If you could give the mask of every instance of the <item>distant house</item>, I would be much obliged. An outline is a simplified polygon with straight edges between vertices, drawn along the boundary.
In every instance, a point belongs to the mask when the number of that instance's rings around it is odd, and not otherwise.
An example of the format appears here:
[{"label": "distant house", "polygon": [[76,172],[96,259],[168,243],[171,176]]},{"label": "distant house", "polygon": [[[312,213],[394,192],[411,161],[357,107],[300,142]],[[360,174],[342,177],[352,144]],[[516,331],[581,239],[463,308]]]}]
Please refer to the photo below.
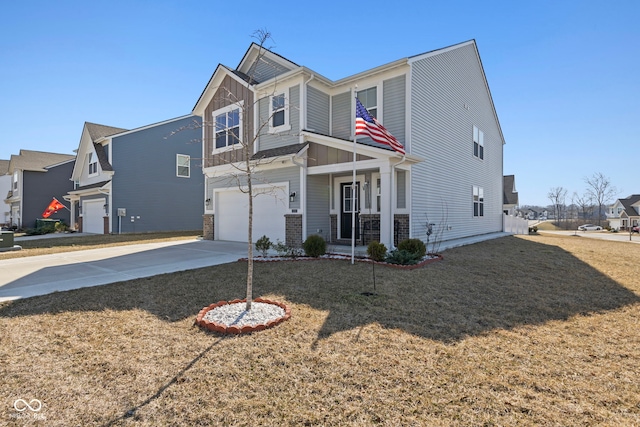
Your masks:
[{"label": "distant house", "polygon": [[616,200],[613,205],[608,208],[606,213],[609,225],[612,229],[623,230],[627,230],[633,226],[637,226],[640,222],[640,194],[635,194],[625,198]]},{"label": "distant house", "polygon": [[[204,236],[208,239],[246,241],[248,220],[246,188],[247,176],[238,171],[247,161],[254,165],[255,190],[253,232],[254,240],[264,235],[297,247],[310,235],[321,234],[326,240],[339,244],[350,242],[352,234],[352,216],[355,211],[355,235],[360,244],[377,239],[389,247],[408,237],[426,239],[427,222],[442,230],[442,240],[503,231],[503,151],[504,139],[475,41],[466,42],[405,58],[335,81],[255,44],[251,45],[236,68],[218,65],[192,111],[203,119],[203,146],[205,186]],[[363,105],[399,142],[407,155],[360,135],[354,144],[356,96]],[[240,141],[251,141],[248,153],[243,152]]]},{"label": "distant house", "polygon": [[516,216],[516,208],[518,205],[518,193],[515,187],[515,175],[507,175],[503,177],[503,214]]},{"label": "distant house", "polygon": [[131,130],[85,122],[77,151],[78,161],[69,176],[75,185],[64,198],[70,202],[73,212],[72,225],[79,231],[98,234],[188,230],[199,230],[202,224],[203,194],[203,177],[201,173],[200,118],[188,115]]},{"label": "distant house", "polygon": [[[0,160],[0,194],[3,198],[8,196],[8,195],[11,190],[12,177],[9,173],[9,168],[10,160]],[[0,226],[6,226],[10,225],[10,215],[11,211],[9,205],[3,202],[0,206]]]},{"label": "distant house", "polygon": [[[42,218],[42,214],[55,196],[61,203],[65,194],[73,188],[73,184],[69,179],[75,163],[75,155],[71,155],[27,150],[20,150],[19,155],[11,155],[8,172],[11,176],[11,188],[4,201],[10,207],[10,225],[20,228],[35,228],[37,219]],[[49,218],[54,219],[60,219],[69,225],[70,221],[70,213],[68,209],[61,209]]]}]

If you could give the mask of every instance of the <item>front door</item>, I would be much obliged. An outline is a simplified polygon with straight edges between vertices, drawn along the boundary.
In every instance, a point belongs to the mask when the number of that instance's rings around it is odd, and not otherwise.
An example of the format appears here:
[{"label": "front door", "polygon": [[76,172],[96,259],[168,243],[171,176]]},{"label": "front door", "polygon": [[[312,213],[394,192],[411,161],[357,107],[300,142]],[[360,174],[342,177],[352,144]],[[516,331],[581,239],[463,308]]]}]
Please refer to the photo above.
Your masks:
[{"label": "front door", "polygon": [[359,190],[359,182],[356,182],[355,195],[353,191],[353,187],[352,183],[345,183],[341,184],[341,213],[340,218],[341,224],[340,239],[351,239],[352,235],[352,213],[355,209],[356,217],[356,223],[355,238],[356,240],[360,238],[359,233],[359,219],[358,217],[360,209],[359,196],[358,198]]}]

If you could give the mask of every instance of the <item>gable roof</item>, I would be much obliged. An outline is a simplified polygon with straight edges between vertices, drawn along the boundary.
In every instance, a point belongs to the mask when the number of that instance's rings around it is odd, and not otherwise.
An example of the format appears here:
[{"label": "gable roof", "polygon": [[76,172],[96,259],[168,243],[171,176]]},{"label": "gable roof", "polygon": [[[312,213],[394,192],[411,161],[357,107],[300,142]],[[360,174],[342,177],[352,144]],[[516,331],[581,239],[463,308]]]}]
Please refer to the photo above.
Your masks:
[{"label": "gable roof", "polygon": [[10,161],[8,160],[0,160],[0,175],[4,175],[9,173],[9,169]]},{"label": "gable roof", "polygon": [[639,202],[640,200],[640,194],[635,194],[637,195],[632,195],[627,198],[623,199],[619,199],[620,203],[623,205],[625,212],[628,216],[638,216],[638,212],[636,210],[633,206],[635,204]]},{"label": "gable roof", "polygon": [[127,131],[128,129],[119,128],[115,127],[108,126],[87,122],[85,122],[86,128],[92,141],[95,142],[101,138],[113,135],[119,133]]},{"label": "gable roof", "polygon": [[77,157],[74,155],[26,150],[21,149],[19,155],[12,155],[10,160],[9,173],[12,173],[16,170],[33,171],[46,172],[46,167],[49,166],[62,163],[73,160]]}]

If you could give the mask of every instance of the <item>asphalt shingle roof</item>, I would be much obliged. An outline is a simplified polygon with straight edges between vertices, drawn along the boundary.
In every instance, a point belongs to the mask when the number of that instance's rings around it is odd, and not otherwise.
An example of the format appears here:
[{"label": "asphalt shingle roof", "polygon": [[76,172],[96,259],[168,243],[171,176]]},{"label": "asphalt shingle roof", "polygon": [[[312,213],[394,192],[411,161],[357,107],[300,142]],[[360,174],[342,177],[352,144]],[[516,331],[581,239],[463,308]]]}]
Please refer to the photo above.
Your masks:
[{"label": "asphalt shingle roof", "polygon": [[25,150],[20,149],[20,155],[12,155],[11,157],[9,171],[11,173],[17,169],[33,171],[45,171],[45,167],[71,160],[74,160],[76,156],[74,155],[45,152]]},{"label": "asphalt shingle roof", "polygon": [[113,135],[119,133],[128,131],[128,129],[119,128],[115,127],[107,126],[88,122],[84,122],[88,131],[92,141],[94,142],[101,138]]},{"label": "asphalt shingle roof", "polygon": [[507,175],[503,177],[503,204],[512,205],[518,205],[518,192],[513,191],[515,184],[515,175]]}]

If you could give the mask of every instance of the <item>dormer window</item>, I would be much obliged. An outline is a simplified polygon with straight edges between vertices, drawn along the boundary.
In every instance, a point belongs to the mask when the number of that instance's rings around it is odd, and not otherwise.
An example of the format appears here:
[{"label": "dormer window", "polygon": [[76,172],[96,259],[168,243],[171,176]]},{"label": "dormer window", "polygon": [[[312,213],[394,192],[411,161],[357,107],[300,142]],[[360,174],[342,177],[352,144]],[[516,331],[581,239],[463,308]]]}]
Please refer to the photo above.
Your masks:
[{"label": "dormer window", "polygon": [[89,176],[91,176],[97,174],[98,172],[97,156],[96,156],[92,153],[90,153],[88,157],[88,164],[89,168],[88,171]]}]

